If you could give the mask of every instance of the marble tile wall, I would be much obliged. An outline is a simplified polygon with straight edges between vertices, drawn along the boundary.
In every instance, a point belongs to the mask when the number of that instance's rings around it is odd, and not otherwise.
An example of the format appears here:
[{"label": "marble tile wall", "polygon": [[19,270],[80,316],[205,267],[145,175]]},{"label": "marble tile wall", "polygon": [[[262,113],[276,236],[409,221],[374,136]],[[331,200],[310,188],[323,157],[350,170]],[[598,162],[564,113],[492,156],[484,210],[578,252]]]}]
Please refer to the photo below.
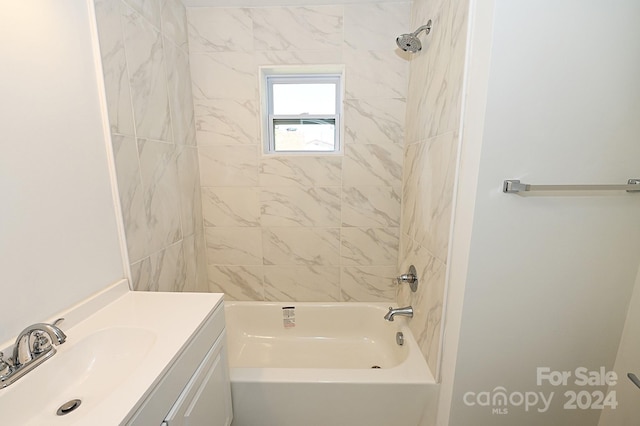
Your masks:
[{"label": "marble tile wall", "polygon": [[95,0],[96,14],[117,177],[134,288],[138,290],[163,291],[208,291],[208,287],[198,159],[189,62],[186,11],[179,0]]},{"label": "marble tile wall", "polygon": [[[210,290],[226,292],[228,299],[294,301],[394,301],[397,287],[393,279],[396,273],[400,236],[404,123],[409,65],[406,56],[395,46],[395,37],[409,30],[410,3],[371,3],[293,7],[225,8],[189,8],[187,14],[190,54]],[[260,131],[259,66],[282,66],[300,64],[343,64],[345,68],[344,135],[344,156],[263,156]]]},{"label": "marble tile wall", "polygon": [[428,36],[422,35],[423,50],[411,57],[405,134],[402,197],[401,234],[399,269],[404,272],[412,264],[416,266],[420,280],[419,290],[413,294],[406,285],[399,288],[398,301],[401,305],[412,304],[415,316],[409,324],[433,373],[438,374],[440,338],[444,302],[448,247],[452,210],[453,191],[457,156],[466,35],[468,0],[415,0],[412,6],[411,28],[415,29],[433,19],[433,29]]}]

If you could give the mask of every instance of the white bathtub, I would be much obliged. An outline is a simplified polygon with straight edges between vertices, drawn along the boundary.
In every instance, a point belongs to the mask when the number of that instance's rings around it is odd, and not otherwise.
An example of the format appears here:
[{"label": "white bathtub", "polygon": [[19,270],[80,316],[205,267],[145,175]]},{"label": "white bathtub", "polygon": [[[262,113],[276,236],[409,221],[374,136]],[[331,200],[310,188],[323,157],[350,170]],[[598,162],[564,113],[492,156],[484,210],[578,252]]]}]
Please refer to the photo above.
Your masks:
[{"label": "white bathtub", "polygon": [[[433,405],[437,390],[433,378],[403,317],[397,317],[393,323],[383,320],[388,305],[373,303],[303,303],[225,302],[229,360],[234,412],[233,426],[391,426],[417,426],[426,405]],[[404,345],[400,346],[395,342],[397,331],[404,333]]]}]

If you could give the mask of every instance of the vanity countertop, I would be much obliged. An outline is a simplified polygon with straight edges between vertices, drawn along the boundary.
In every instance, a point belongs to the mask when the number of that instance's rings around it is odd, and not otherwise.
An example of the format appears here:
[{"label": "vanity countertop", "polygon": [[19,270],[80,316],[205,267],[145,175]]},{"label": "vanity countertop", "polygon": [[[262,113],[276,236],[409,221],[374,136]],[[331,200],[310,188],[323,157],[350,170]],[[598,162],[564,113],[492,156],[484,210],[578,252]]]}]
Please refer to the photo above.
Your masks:
[{"label": "vanity countertop", "polygon": [[[170,293],[129,291],[125,282],[119,282],[59,315],[65,319],[59,326],[67,335],[67,342],[56,347],[58,353],[5,389],[0,389],[0,424],[41,425],[68,425],[73,424],[118,425],[138,408],[179,356],[205,321],[223,301],[223,295],[216,293]],[[75,411],[64,416],[57,416],[56,411],[61,404],[76,397],[83,402]]]}]

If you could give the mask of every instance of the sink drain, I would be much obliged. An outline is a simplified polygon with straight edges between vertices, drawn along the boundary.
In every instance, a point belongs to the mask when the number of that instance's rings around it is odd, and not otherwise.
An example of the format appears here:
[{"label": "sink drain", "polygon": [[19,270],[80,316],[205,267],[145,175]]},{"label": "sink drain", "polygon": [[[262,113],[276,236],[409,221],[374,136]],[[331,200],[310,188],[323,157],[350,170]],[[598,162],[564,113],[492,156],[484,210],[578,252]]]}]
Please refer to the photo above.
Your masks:
[{"label": "sink drain", "polygon": [[377,365],[374,365],[370,367],[373,369],[380,369],[381,367]]},{"label": "sink drain", "polygon": [[77,409],[81,404],[83,402],[79,399],[73,399],[61,405],[58,409],[56,413],[58,416],[62,416],[70,413]]}]

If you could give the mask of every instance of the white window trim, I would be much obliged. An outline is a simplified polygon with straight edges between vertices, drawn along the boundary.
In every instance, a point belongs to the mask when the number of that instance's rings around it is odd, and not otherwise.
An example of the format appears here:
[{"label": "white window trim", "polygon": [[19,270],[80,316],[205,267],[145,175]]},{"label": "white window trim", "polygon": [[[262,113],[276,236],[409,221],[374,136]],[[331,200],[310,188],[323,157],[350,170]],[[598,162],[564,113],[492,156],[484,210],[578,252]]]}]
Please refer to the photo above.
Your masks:
[{"label": "white window trim", "polygon": [[[302,73],[300,72],[290,73],[279,72],[275,73],[263,72],[264,94],[263,107],[263,145],[265,155],[334,155],[343,153],[342,123],[343,103],[343,74],[339,72],[321,72]],[[304,84],[306,83],[330,83],[335,84],[336,90],[335,96],[336,102],[335,109],[336,113],[331,115],[313,114],[285,115],[273,115],[273,84]],[[335,133],[334,137],[335,143],[334,149],[329,151],[297,151],[275,150],[274,121],[285,119],[304,120],[334,120]]]}]

